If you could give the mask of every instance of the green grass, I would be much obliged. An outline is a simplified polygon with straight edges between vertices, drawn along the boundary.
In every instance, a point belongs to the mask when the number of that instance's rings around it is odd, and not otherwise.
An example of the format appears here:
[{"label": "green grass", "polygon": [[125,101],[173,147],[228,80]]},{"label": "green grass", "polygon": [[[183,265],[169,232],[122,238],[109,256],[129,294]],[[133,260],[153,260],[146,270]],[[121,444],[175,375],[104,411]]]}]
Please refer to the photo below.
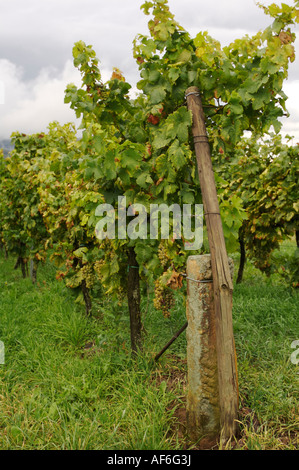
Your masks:
[{"label": "green grass", "polygon": [[[39,285],[33,286],[29,279],[21,279],[20,273],[12,270],[13,260],[0,260],[0,300],[0,337],[5,345],[5,365],[0,366],[0,449],[168,449],[175,446],[175,437],[169,434],[173,411],[165,412],[176,396],[175,392],[167,391],[162,381],[158,387],[155,379],[161,375],[161,369],[152,365],[152,354],[149,350],[134,363],[131,359],[129,345],[129,323],[126,308],[118,306],[116,302],[106,300],[104,306],[99,305],[97,314],[100,318],[86,319],[84,309],[74,303],[74,298],[64,285],[56,280],[52,266],[46,265],[39,273]],[[84,349],[87,344],[92,347]]]},{"label": "green grass", "polygon": [[[48,263],[38,273],[38,284],[33,286],[30,279],[22,279],[19,271],[13,271],[14,259],[5,260],[0,257],[0,339],[5,343],[5,364],[0,366],[0,449],[90,449],[98,450],[137,449],[183,449],[190,446],[184,432],[184,408],[186,392],[186,334],[182,334],[156,365],[152,358],[185,322],[184,297],[180,296],[170,319],[165,319],[148,304],[145,295],[141,308],[146,312],[144,353],[133,362],[130,353],[128,308],[108,298],[96,302],[92,319],[85,318],[84,308],[74,302],[75,297],[55,277],[55,269]],[[247,449],[295,449],[298,445],[298,367],[290,361],[292,341],[299,339],[298,318],[298,293],[284,285],[279,277],[266,278],[247,263],[244,282],[234,288],[233,314],[238,366],[240,397],[240,435],[233,447]]]}]

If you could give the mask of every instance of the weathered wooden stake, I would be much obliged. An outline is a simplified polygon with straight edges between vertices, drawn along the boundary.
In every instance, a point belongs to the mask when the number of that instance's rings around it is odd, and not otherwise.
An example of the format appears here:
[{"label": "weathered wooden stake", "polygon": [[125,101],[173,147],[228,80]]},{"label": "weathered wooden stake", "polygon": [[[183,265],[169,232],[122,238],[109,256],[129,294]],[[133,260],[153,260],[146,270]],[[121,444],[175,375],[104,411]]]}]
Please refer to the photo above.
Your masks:
[{"label": "weathered wooden stake", "polygon": [[186,92],[187,105],[193,116],[193,122],[192,129],[200,183],[202,193],[211,257],[213,280],[213,287],[215,310],[215,322],[217,353],[220,414],[222,441],[226,441],[236,434],[237,426],[238,407],[237,376],[232,320],[232,296],[233,286],[230,274],[221,218],[214,175],[213,171],[209,144],[206,130],[204,114],[198,87],[190,87]]}]

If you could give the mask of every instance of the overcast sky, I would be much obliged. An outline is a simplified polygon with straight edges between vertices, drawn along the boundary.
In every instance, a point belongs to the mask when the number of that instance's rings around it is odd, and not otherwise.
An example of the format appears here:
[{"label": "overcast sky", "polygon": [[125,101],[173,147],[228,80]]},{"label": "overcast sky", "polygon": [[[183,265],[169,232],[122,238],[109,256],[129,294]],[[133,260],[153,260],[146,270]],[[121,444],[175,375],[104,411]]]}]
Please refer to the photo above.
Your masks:
[{"label": "overcast sky", "polygon": [[[64,91],[68,83],[73,82],[80,85],[80,77],[72,62],[72,47],[76,41],[81,40],[93,46],[101,63],[101,69],[104,80],[108,79],[114,66],[122,70],[127,80],[134,86],[138,80],[138,69],[132,56],[132,41],[138,33],[147,33],[148,19],[139,8],[144,0],[0,0],[1,11],[0,18],[0,139],[7,138],[15,131],[30,133],[45,131],[50,122],[56,120],[62,124],[66,122],[75,121],[74,113],[64,101]],[[170,8],[178,21],[194,38],[199,31],[207,31],[224,45],[247,34],[251,35],[266,27],[272,21],[256,5],[254,0],[169,0]],[[289,98],[287,105],[291,117],[283,120],[283,132],[295,136],[295,142],[299,142],[299,39],[296,43],[297,58],[290,68],[289,78],[284,89]],[[267,6],[275,0],[263,0]],[[284,3],[293,4],[292,0],[284,0]]]}]

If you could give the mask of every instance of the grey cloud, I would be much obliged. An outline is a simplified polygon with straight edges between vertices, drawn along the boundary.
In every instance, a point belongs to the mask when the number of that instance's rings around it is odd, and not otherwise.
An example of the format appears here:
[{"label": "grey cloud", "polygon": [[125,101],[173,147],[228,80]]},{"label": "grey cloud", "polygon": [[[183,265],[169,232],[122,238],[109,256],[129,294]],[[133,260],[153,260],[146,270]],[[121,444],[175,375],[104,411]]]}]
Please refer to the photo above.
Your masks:
[{"label": "grey cloud", "polygon": [[[11,83],[7,85],[9,92],[6,104],[0,106],[0,135],[7,138],[14,129],[23,125],[30,126],[30,118],[34,124],[33,133],[39,121],[39,116],[34,117],[34,110],[38,113],[43,113],[42,122],[53,116],[57,106],[56,120],[65,119],[65,105],[63,105],[63,90],[74,72],[71,71],[72,49],[75,42],[81,39],[87,43],[92,44],[101,63],[101,70],[109,76],[113,66],[119,67],[133,86],[138,79],[138,69],[132,57],[132,41],[137,33],[147,33],[148,18],[139,9],[144,0],[41,0],[12,0],[8,1],[0,0],[1,5],[0,26],[0,66],[2,58],[6,60],[6,67],[0,69],[0,81],[2,71]],[[271,22],[255,4],[255,0],[169,0],[169,5],[177,20],[194,36],[200,31],[206,30],[224,45],[239,37],[257,32]],[[299,77],[299,59],[290,68],[290,82]],[[42,99],[42,90],[54,93],[51,104]],[[296,92],[296,87],[292,87],[287,90],[293,96]],[[30,116],[26,119],[26,106],[30,105]],[[12,84],[19,89],[14,96]],[[41,79],[48,81],[42,88]],[[271,3],[275,0],[263,0],[263,3]],[[15,66],[14,73],[7,65]],[[299,54],[298,39],[296,45]]]},{"label": "grey cloud", "polygon": [[[143,0],[89,0],[26,0],[13,0],[2,5],[0,20],[0,56],[24,68],[24,79],[32,79],[42,68],[51,66],[61,70],[66,62],[71,58],[73,43],[81,39],[93,45],[99,58],[104,66],[126,67],[125,73],[130,71],[134,64],[131,58],[132,42],[137,33],[146,33],[147,18],[140,9]],[[208,0],[169,0],[170,9],[174,12],[178,21],[195,36],[199,31],[206,30],[224,45],[246,33],[252,34],[264,27],[271,21],[255,4],[255,0]]]},{"label": "grey cloud", "polygon": [[143,22],[143,27],[145,31],[146,21],[136,2],[113,0],[108,2],[89,0],[81,1],[75,0],[69,1],[45,0],[41,1],[32,0],[26,1],[26,7],[23,1],[16,0],[12,2],[7,2],[6,7],[1,13],[0,22],[0,58],[5,58],[24,68],[24,79],[32,79],[42,67],[52,66],[62,69],[66,61],[71,58],[72,47],[75,42],[81,39],[95,47],[98,56],[103,62],[112,63],[116,66],[118,61],[123,62],[122,57],[126,57],[130,51],[135,33],[139,32],[139,26]]},{"label": "grey cloud", "polygon": [[225,1],[213,0],[206,1],[200,0],[185,0],[182,2],[179,0],[170,0],[169,4],[177,10],[176,19],[184,26],[183,22],[186,20],[190,27],[195,27],[198,31],[210,29],[211,27],[216,28],[233,30],[238,29],[243,29],[249,32],[254,32],[264,27],[269,23],[261,9],[258,8],[254,0],[223,0]]}]

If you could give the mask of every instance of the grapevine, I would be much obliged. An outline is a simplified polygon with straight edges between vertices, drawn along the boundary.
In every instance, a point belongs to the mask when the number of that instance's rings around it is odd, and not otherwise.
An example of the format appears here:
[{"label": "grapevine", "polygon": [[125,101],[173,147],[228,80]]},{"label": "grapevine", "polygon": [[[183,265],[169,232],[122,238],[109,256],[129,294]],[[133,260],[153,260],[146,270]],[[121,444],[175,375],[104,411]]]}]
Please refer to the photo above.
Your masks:
[{"label": "grapevine", "polygon": [[158,249],[158,257],[160,261],[162,267],[165,268],[169,263],[169,259],[165,244],[166,243],[160,242]]},{"label": "grapevine", "polygon": [[155,295],[154,300],[154,306],[157,310],[161,310],[165,318],[170,318],[170,309],[174,306],[175,302],[174,297],[174,293],[165,283],[163,277],[159,278],[155,281],[155,287],[154,291]]},{"label": "grapevine", "polygon": [[91,266],[87,264],[84,264],[80,270],[80,275],[85,282],[88,289],[91,289],[94,283],[95,279],[95,277]]},{"label": "grapevine", "polygon": [[[247,248],[253,253],[252,258],[259,257],[267,244],[266,237],[275,210],[280,218],[275,220],[278,230],[272,240],[274,245],[297,227],[297,204],[293,197],[293,172],[289,170],[288,159],[297,159],[298,152],[292,149],[286,159],[282,148],[281,167],[285,163],[284,180],[291,183],[292,193],[285,185],[277,191],[272,187],[268,197],[259,186],[261,180],[265,186],[279,180],[279,170],[273,161],[270,173],[255,171],[257,159],[240,150],[239,146],[245,131],[253,132],[260,138],[274,129],[278,134],[281,127],[279,118],[285,114],[287,97],[282,90],[290,62],[294,60],[294,35],[290,29],[299,21],[298,5],[263,8],[275,20],[268,28],[252,36],[236,40],[224,48],[205,32],[200,32],[193,38],[175,20],[165,0],[146,1],[141,7],[146,15],[151,15],[148,25],[148,35],[140,35],[135,38],[133,51],[140,74],[137,98],[130,98],[129,92],[132,87],[118,69],[114,69],[110,80],[103,82],[98,60],[92,47],[79,40],[73,47],[74,66],[80,71],[82,79],[81,88],[69,83],[65,91],[65,100],[81,120],[82,136],[79,140],[71,123],[62,126],[55,122],[50,124],[47,132],[28,136],[18,133],[12,135],[15,148],[8,160],[1,159],[0,239],[6,250],[15,253],[24,264],[29,258],[44,261],[49,246],[58,269],[66,267],[57,274],[72,289],[82,288],[88,312],[91,311],[89,292],[98,282],[107,295],[124,295],[129,266],[134,269],[136,286],[155,280],[155,307],[168,317],[174,305],[174,290],[182,286],[180,271],[185,267],[187,258],[192,252],[186,250],[183,238],[159,242],[161,233],[153,240],[118,238],[106,242],[96,238],[96,227],[98,222],[97,207],[105,203],[117,207],[119,196],[126,196],[126,209],[138,202],[148,208],[152,204],[178,205],[200,203],[201,197],[191,134],[192,118],[185,105],[185,91],[191,86],[199,86],[206,115],[206,121],[217,178],[222,219],[227,246],[234,249],[241,229],[246,236]],[[268,269],[268,257],[257,261],[263,269]],[[247,189],[252,174],[247,178],[247,171],[259,176]],[[128,263],[128,253],[133,253],[134,263]]]}]

